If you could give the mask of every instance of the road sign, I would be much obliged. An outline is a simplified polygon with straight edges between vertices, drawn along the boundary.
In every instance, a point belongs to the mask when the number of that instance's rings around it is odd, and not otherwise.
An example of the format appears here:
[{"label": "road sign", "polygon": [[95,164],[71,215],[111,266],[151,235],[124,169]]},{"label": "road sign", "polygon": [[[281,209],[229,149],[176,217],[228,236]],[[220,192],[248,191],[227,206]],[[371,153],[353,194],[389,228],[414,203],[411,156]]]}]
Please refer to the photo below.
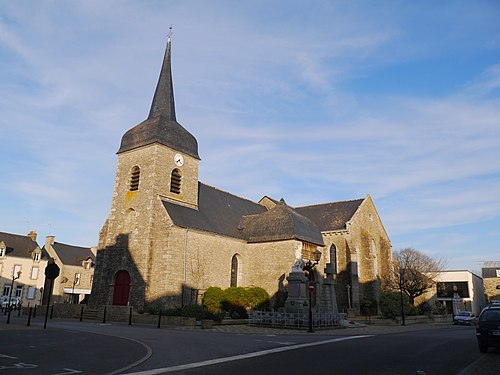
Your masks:
[{"label": "road sign", "polygon": [[308,288],[312,293],[315,289],[315,283],[313,281],[309,281],[308,284]]},{"label": "road sign", "polygon": [[60,270],[56,263],[49,263],[45,269],[45,275],[48,280],[53,280],[59,276]]}]

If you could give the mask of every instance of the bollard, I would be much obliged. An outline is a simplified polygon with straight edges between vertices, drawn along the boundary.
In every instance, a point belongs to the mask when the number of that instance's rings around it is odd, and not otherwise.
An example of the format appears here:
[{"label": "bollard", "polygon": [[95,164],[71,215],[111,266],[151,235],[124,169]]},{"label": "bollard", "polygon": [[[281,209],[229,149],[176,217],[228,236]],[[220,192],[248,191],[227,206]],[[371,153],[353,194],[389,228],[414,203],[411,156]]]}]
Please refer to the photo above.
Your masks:
[{"label": "bollard", "polygon": [[33,312],[33,318],[37,317],[36,316],[36,309],[37,305],[35,304]]},{"label": "bollard", "polygon": [[83,320],[84,308],[86,306],[82,305],[82,307],[80,317],[80,322],[84,321]]},{"label": "bollard", "polygon": [[132,325],[132,307],[130,307],[129,314],[129,325]]},{"label": "bollard", "polygon": [[31,315],[32,309],[33,308],[29,307],[29,313],[28,317],[27,326],[30,326],[31,319]]},{"label": "bollard", "polygon": [[53,306],[52,304],[50,314],[50,319],[54,318],[53,317],[54,304]]},{"label": "bollard", "polygon": [[160,328],[161,324],[162,311],[160,308],[159,314],[157,328]]},{"label": "bollard", "polygon": [[103,321],[102,323],[105,324],[106,322],[106,306],[104,306]]},{"label": "bollard", "polygon": [[18,312],[18,316],[17,314],[18,318],[21,314],[21,311],[22,307],[20,306],[19,305]]}]

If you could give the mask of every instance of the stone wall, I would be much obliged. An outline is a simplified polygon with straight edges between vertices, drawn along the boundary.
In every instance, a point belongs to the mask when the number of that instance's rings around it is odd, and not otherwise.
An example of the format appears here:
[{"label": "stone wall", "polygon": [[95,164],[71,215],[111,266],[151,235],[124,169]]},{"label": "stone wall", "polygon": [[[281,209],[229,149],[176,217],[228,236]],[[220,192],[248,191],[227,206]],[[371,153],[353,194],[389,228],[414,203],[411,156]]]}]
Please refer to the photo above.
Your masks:
[{"label": "stone wall", "polygon": [[485,293],[489,301],[496,300],[496,301],[500,301],[500,278],[498,277],[486,278],[487,277],[483,278],[483,282]]}]

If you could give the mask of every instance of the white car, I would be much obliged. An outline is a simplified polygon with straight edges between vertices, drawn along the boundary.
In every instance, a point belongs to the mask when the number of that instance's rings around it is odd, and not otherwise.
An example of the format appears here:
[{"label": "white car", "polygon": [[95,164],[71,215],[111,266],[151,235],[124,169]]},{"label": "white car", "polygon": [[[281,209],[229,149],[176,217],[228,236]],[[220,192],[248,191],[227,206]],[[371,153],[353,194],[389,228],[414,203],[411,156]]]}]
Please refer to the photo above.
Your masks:
[{"label": "white car", "polygon": [[[19,304],[20,306],[21,298],[16,296],[12,296],[11,298],[10,296],[10,306],[17,307]],[[9,296],[3,296],[1,297],[0,298],[0,305],[2,308],[6,308],[9,304],[8,302],[9,300]]]},{"label": "white car", "polygon": [[453,321],[454,324],[475,325],[477,320],[477,319],[473,313],[466,311],[460,311],[454,316]]}]

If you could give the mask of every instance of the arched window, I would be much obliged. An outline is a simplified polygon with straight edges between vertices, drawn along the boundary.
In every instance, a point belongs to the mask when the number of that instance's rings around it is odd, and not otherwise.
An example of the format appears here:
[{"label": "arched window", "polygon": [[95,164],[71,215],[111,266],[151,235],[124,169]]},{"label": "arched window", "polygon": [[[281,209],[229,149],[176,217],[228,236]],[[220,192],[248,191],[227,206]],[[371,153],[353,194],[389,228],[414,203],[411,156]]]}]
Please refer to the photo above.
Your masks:
[{"label": "arched window", "polygon": [[137,191],[139,188],[140,173],[140,169],[138,166],[134,166],[131,171],[131,174],[129,188],[130,191]]},{"label": "arched window", "polygon": [[176,194],[180,194],[181,190],[181,173],[179,169],[174,169],[171,174],[170,191],[171,192]]},{"label": "arched window", "polygon": [[237,255],[235,255],[232,257],[231,264],[231,274],[230,287],[237,287],[238,285],[238,259]]},{"label": "arched window", "polygon": [[335,245],[333,243],[330,247],[329,251],[330,253],[330,263],[332,266],[333,275],[337,273],[338,266],[337,268],[337,250]]}]

